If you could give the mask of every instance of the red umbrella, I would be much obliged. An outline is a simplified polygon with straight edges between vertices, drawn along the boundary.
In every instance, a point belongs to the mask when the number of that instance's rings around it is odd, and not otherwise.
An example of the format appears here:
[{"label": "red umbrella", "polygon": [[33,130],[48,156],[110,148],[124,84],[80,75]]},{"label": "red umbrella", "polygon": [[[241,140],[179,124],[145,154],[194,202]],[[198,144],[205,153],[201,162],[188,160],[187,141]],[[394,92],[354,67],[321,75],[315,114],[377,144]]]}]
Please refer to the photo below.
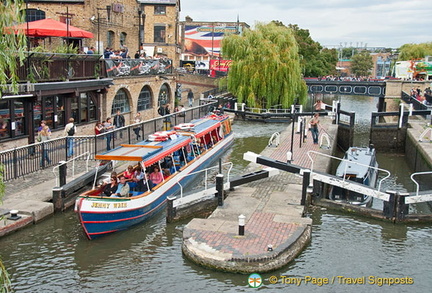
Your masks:
[{"label": "red umbrella", "polygon": [[94,38],[92,33],[64,23],[48,18],[46,19],[24,23],[14,26],[5,28],[6,33],[13,33],[17,34],[18,31],[21,31],[28,36],[33,37],[60,37],[83,38]]}]

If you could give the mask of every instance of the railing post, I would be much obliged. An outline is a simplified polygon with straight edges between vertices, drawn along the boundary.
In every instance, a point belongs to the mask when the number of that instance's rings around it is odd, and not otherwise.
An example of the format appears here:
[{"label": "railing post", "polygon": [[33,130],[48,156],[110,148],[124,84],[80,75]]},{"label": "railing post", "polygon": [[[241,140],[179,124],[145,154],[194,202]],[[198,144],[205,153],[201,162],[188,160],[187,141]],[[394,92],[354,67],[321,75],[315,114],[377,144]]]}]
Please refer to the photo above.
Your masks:
[{"label": "railing post", "polygon": [[397,221],[403,221],[405,218],[409,213],[409,205],[405,204],[405,197],[409,194],[407,193],[398,193],[397,195],[396,217]]},{"label": "railing post", "polygon": [[219,174],[217,175],[216,176],[216,186],[218,201],[218,206],[223,206],[224,202],[224,189],[223,184],[224,176],[223,174]]},{"label": "railing post", "polygon": [[59,169],[59,183],[60,187],[66,184],[67,169],[67,165],[65,161],[60,161],[59,164],[60,164]]},{"label": "railing post", "polygon": [[167,216],[166,221],[169,223],[173,222],[174,219],[176,215],[176,209],[174,206],[174,201],[176,198],[176,196],[168,196],[167,199]]},{"label": "railing post", "polygon": [[304,206],[306,205],[307,193],[307,192],[309,185],[310,181],[310,177],[311,171],[309,170],[305,170],[303,173],[302,191],[301,205]]},{"label": "railing post", "polygon": [[384,201],[383,206],[383,215],[384,215],[386,219],[390,219],[395,218],[396,210],[396,191],[387,191],[385,192],[389,194],[389,201]]}]

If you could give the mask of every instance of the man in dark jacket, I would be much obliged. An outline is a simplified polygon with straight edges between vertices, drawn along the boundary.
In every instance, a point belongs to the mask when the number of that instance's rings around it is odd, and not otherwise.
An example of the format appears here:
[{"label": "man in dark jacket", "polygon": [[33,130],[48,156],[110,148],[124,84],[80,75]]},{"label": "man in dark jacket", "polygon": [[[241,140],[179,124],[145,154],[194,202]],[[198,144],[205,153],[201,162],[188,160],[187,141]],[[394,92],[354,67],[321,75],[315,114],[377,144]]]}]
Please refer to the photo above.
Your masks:
[{"label": "man in dark jacket", "polygon": [[[114,117],[113,125],[114,123],[115,128],[120,128],[125,126],[125,119],[123,115],[121,115],[120,109],[117,109],[117,113]],[[119,131],[120,135],[120,138],[122,138],[122,131]]]}]

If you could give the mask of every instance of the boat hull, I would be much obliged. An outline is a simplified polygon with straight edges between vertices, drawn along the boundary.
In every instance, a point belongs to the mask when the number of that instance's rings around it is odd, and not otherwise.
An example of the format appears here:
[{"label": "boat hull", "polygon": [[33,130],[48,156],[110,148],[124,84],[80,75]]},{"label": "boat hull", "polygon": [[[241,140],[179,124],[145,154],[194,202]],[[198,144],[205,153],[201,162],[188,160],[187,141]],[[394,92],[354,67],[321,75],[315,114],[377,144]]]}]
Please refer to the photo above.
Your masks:
[{"label": "boat hull", "polygon": [[78,214],[81,224],[88,238],[93,239],[122,230],[126,229],[134,225],[140,224],[159,212],[165,207],[168,196],[180,193],[181,186],[178,183],[184,186],[194,179],[193,176],[186,176],[191,173],[199,171],[206,168],[225,152],[232,144],[234,140],[233,134],[229,134],[212,148],[202,154],[189,164],[180,172],[173,174],[170,179],[154,189],[154,191],[143,197],[118,198],[79,196],[76,202],[75,209]]}]

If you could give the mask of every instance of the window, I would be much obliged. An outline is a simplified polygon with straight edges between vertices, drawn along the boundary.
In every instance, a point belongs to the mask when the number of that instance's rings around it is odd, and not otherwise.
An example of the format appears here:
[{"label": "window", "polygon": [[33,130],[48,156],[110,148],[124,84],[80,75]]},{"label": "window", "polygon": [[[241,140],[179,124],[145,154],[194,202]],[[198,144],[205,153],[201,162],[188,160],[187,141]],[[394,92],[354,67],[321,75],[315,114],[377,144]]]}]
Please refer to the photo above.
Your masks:
[{"label": "window", "polygon": [[161,87],[159,94],[158,103],[159,106],[164,104],[169,103],[169,89],[167,85],[168,84],[163,84]]},{"label": "window", "polygon": [[107,47],[113,48],[114,46],[114,37],[115,35],[113,31],[108,31],[107,34]]},{"label": "window", "polygon": [[141,90],[140,94],[138,98],[137,107],[137,111],[141,111],[146,110],[151,108],[151,94],[150,90],[148,86],[144,86]]},{"label": "window", "polygon": [[121,113],[130,112],[130,107],[126,91],[122,89],[120,89],[117,93],[114,99],[112,107],[111,114],[114,115],[117,113],[117,109],[120,109]]},{"label": "window", "polygon": [[10,111],[9,106],[10,108],[10,103],[11,102],[7,101],[0,100],[0,139],[10,138],[11,134],[10,129]]},{"label": "window", "polygon": [[121,33],[120,34],[120,45],[122,46],[127,45],[126,40],[127,34],[123,32]]},{"label": "window", "polygon": [[166,29],[165,25],[155,25],[154,28],[154,42],[157,42],[162,43],[166,42],[165,39]]},{"label": "window", "polygon": [[46,18],[45,13],[44,11],[37,9],[27,9],[26,12],[26,22],[30,22],[38,20],[41,20]]},{"label": "window", "polygon": [[160,6],[156,5],[154,8],[154,14],[157,15],[165,15],[166,13],[166,6]]}]

